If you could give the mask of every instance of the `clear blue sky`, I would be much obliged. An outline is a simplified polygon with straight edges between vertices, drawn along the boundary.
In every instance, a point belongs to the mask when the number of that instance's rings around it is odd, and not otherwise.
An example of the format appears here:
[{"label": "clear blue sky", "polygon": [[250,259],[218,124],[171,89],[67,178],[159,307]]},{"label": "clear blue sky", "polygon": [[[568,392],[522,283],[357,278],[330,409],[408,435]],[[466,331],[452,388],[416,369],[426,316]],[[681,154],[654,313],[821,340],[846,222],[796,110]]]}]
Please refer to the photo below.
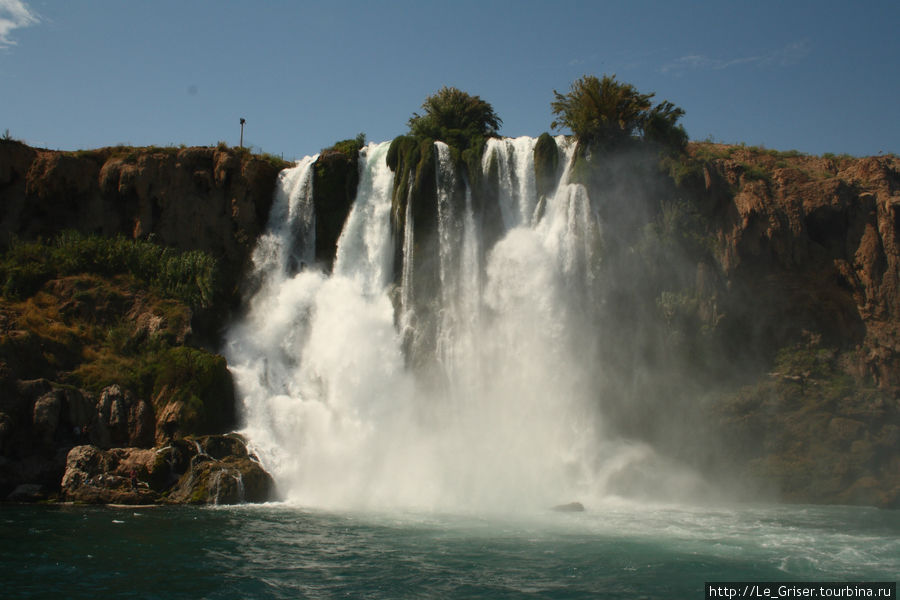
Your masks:
[{"label": "clear blue sky", "polygon": [[292,160],[364,131],[370,141],[383,141],[406,132],[408,119],[426,97],[444,85],[455,86],[490,102],[503,121],[503,136],[536,135],[550,129],[553,90],[567,91],[572,81],[585,74],[610,74],[685,109],[684,125],[692,139],[737,142],[777,149],[869,155],[900,151],[900,1],[710,1],[706,2],[461,0],[267,2],[179,0],[0,0],[0,130],[33,145],[66,150],[120,144],[148,145],[238,143],[240,117],[246,118],[245,144]]}]

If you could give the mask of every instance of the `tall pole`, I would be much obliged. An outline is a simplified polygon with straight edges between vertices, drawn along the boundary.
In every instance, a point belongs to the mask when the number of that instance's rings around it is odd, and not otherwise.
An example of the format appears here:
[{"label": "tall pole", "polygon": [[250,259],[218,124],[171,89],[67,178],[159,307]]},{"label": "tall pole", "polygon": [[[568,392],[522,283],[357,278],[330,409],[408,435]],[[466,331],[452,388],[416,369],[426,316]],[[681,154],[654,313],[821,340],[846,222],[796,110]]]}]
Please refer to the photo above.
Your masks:
[{"label": "tall pole", "polygon": [[243,149],[243,131],[245,122],[246,122],[244,118],[240,118],[241,133],[240,134],[240,148]]}]

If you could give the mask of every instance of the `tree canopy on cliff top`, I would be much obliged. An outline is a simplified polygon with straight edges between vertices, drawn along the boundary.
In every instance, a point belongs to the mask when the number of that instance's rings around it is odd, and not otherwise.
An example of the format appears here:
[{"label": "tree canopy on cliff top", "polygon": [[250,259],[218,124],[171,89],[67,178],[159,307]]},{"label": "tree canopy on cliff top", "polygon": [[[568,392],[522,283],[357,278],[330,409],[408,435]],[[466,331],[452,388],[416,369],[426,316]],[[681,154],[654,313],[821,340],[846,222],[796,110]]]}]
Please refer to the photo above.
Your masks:
[{"label": "tree canopy on cliff top", "polygon": [[461,150],[465,150],[474,144],[475,139],[497,136],[502,121],[490,104],[479,97],[471,95],[456,88],[444,86],[437,92],[427,97],[422,106],[424,114],[413,113],[408,123],[412,135],[421,138],[429,138],[442,141]]},{"label": "tree canopy on cliff top", "polygon": [[664,101],[654,106],[651,101],[654,93],[642,94],[633,85],[617,81],[615,77],[606,75],[601,79],[586,75],[572,83],[570,90],[566,95],[554,90],[555,100],[551,103],[552,111],[557,118],[550,124],[553,129],[569,128],[579,141],[585,145],[613,148],[635,136],[654,141],[675,149],[682,149],[687,141],[687,135],[682,126],[676,124],[685,111],[668,101]]}]

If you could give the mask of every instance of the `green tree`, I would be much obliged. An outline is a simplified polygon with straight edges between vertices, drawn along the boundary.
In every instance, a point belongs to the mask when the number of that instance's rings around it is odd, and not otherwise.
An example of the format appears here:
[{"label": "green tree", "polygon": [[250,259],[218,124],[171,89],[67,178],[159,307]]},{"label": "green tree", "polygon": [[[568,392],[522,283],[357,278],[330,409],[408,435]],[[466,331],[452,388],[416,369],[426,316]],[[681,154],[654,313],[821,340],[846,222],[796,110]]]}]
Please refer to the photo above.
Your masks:
[{"label": "green tree", "polygon": [[428,96],[422,106],[424,114],[414,113],[409,122],[410,133],[417,138],[428,138],[445,142],[461,151],[476,145],[479,140],[497,135],[497,131],[502,123],[490,104],[479,97],[471,95],[456,88],[444,86],[433,95]]},{"label": "green tree", "polygon": [[686,134],[677,121],[685,112],[668,101],[664,101],[654,107],[651,101],[655,94],[642,94],[633,85],[617,81],[615,77],[606,75],[601,79],[587,75],[573,82],[567,95],[554,90],[555,100],[551,103],[552,111],[556,118],[550,126],[555,129],[569,128],[581,144],[591,146],[614,147],[636,136],[662,143],[667,146],[683,147],[687,139]]},{"label": "green tree", "polygon": [[684,149],[689,139],[683,126],[676,123],[684,114],[684,110],[667,101],[663,101],[647,114],[642,127],[644,139],[650,140],[679,151]]}]

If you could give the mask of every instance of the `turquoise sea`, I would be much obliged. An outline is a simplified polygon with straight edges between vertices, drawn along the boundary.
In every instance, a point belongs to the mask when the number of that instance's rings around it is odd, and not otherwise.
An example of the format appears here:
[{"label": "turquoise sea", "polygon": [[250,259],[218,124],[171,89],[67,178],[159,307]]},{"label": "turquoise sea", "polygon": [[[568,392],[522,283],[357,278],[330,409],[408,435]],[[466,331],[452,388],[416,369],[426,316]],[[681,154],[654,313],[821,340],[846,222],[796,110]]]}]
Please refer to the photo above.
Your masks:
[{"label": "turquoise sea", "polygon": [[895,581],[900,573],[900,512],[854,507],[762,505],[721,507],[632,506],[622,503],[591,507],[583,513],[445,514],[399,512],[343,513],[276,504],[232,507],[170,507],[0,506],[0,595],[4,598],[266,599],[397,598],[704,598],[705,581]]}]

